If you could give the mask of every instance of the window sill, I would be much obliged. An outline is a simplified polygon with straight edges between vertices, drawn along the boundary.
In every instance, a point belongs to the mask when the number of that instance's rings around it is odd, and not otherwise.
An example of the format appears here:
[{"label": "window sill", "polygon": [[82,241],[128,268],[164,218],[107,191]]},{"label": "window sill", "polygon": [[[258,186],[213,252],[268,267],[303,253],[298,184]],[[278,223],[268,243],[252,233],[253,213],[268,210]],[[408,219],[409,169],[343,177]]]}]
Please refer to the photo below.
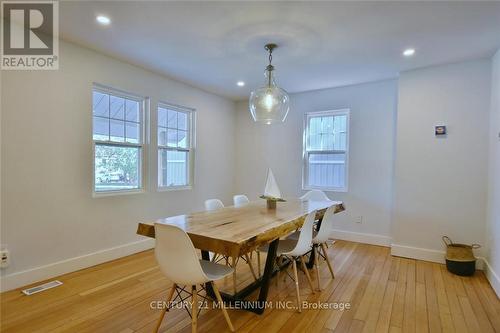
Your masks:
[{"label": "window sill", "polygon": [[168,186],[161,186],[163,187],[158,186],[157,191],[160,192],[180,191],[185,190],[192,190],[193,186],[189,185],[187,186],[172,186],[166,187]]},{"label": "window sill", "polygon": [[303,186],[303,190],[320,190],[326,192],[335,192],[346,193],[348,192],[348,188],[332,188],[316,186]]},{"label": "window sill", "polygon": [[146,193],[144,189],[135,189],[133,190],[125,190],[113,191],[109,191],[95,192],[94,190],[92,197],[94,198],[98,198],[115,196],[130,195]]}]

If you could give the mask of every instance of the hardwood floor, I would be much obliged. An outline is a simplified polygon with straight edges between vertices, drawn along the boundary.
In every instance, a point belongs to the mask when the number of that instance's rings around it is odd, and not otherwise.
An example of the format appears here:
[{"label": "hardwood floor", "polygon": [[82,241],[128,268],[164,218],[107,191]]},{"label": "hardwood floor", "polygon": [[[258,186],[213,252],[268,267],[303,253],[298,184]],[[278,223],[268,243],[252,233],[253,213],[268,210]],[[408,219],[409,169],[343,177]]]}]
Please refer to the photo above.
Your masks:
[{"label": "hardwood floor", "polygon": [[[330,259],[334,262],[336,278],[332,280],[326,264],[322,262],[320,271],[322,292],[311,293],[304,274],[299,272],[302,299],[312,304],[350,303],[351,308],[343,311],[338,310],[310,308],[298,313],[293,309],[281,309],[273,307],[260,316],[245,311],[229,310],[229,314],[237,332],[368,332],[500,332],[500,302],[481,271],[470,277],[460,277],[450,274],[443,265],[391,256],[388,248],[342,241],[338,241],[329,250]],[[160,313],[158,309],[150,309],[151,302],[164,300],[171,285],[157,268],[152,250],[59,277],[64,285],[32,296],[24,296],[17,290],[1,294],[1,332],[152,332]],[[217,309],[205,309],[200,315],[198,322],[198,332],[224,332],[228,330],[221,311]],[[190,332],[190,318],[185,310],[175,308],[167,313],[160,332]],[[281,280],[288,274],[282,274],[278,287],[274,280],[269,293],[269,301],[284,300],[295,306],[295,291],[293,282],[288,278]],[[254,279],[245,264],[238,264],[238,285],[243,286]],[[231,291],[233,281],[228,278],[218,284],[221,290]],[[316,270],[310,272],[315,280]]]}]

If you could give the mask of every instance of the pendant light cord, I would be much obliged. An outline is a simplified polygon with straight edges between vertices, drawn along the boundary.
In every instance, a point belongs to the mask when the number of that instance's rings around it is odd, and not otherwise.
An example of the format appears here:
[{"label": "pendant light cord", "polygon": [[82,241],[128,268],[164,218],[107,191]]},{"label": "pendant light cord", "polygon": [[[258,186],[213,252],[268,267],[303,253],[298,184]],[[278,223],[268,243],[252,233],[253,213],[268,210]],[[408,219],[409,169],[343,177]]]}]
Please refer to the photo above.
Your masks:
[{"label": "pendant light cord", "polygon": [[271,87],[272,73],[273,68],[272,63],[272,54],[273,48],[269,48],[269,65],[267,66],[268,74],[268,87]]}]

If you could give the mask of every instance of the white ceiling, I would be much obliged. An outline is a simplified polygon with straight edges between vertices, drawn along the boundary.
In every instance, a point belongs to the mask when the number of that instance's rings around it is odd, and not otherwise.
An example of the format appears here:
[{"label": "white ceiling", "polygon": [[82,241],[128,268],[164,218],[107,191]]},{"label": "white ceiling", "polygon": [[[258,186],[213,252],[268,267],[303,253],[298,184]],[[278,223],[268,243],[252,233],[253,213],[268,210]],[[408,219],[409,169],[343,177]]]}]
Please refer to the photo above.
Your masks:
[{"label": "white ceiling", "polygon": [[[267,63],[267,55],[262,45],[270,41],[278,43],[280,47],[274,52],[274,62],[279,85],[291,93],[396,77],[400,71],[444,63],[489,56],[500,46],[500,2],[258,2],[88,2],[60,2],[60,30],[63,38],[215,93],[235,99],[245,98],[253,88],[262,85],[264,68]],[[111,26],[104,27],[97,24],[94,17],[103,13],[112,19]],[[411,58],[402,58],[401,53],[406,47],[415,47],[416,55]],[[244,88],[235,86],[238,79],[247,82]]]}]

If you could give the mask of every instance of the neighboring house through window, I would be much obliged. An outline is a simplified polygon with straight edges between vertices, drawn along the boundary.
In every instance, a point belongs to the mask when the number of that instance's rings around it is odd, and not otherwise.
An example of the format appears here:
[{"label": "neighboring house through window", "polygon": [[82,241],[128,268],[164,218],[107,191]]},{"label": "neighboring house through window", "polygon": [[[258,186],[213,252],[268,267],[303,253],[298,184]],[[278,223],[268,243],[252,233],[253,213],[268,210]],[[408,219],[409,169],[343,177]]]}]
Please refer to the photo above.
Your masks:
[{"label": "neighboring house through window", "polygon": [[350,113],[348,109],[341,110],[317,112],[306,113],[305,118],[303,157],[303,188],[307,190],[311,189],[315,189],[335,191],[347,191],[348,183],[348,173],[349,117]]},{"label": "neighboring house through window", "polygon": [[193,158],[194,136],[194,111],[188,108],[170,105],[165,103],[159,103],[157,112],[158,154],[158,185],[159,189],[191,188],[193,181]]},{"label": "neighboring house through window", "polygon": [[92,96],[93,103],[93,131],[94,153],[94,193],[133,191],[142,188],[142,168],[144,137],[144,98],[112,89],[94,85]]}]

